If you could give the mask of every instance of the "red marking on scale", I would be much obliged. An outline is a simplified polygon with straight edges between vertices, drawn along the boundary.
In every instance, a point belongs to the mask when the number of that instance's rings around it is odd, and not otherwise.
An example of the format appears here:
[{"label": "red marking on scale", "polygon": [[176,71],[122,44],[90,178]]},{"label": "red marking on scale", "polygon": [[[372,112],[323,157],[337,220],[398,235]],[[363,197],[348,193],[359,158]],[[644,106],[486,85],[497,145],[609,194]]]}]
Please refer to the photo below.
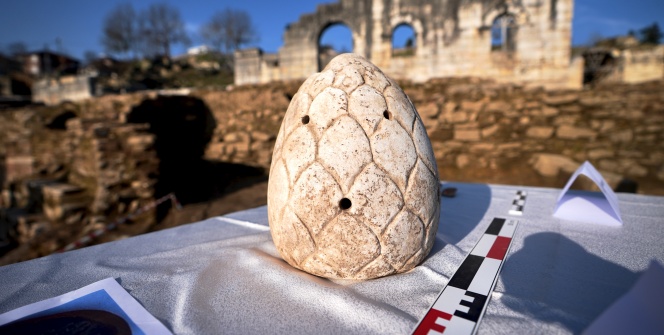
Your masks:
[{"label": "red marking on scale", "polygon": [[420,324],[414,332],[413,335],[426,335],[432,330],[443,333],[445,331],[446,327],[436,322],[440,319],[449,320],[453,317],[450,314],[431,308]]},{"label": "red marking on scale", "polygon": [[503,260],[509,247],[512,238],[502,237],[504,236],[498,236],[495,241],[491,248],[486,257],[495,259],[499,260]]}]

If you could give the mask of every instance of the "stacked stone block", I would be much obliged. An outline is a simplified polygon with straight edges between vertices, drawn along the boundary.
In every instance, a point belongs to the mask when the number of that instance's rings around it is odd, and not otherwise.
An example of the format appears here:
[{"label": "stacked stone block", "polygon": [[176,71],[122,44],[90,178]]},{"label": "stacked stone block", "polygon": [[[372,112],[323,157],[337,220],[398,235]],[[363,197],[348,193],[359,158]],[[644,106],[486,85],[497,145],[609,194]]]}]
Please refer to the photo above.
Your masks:
[{"label": "stacked stone block", "polygon": [[140,124],[125,124],[112,121],[89,121],[77,119],[68,123],[68,130],[74,140],[74,152],[71,169],[69,175],[69,181],[73,184],[83,188],[90,198],[89,211],[94,214],[104,214],[121,215],[126,214],[128,207],[135,208],[150,201],[154,195],[154,187],[158,173],[158,167],[159,161],[153,148],[154,136],[148,132],[148,125]]}]

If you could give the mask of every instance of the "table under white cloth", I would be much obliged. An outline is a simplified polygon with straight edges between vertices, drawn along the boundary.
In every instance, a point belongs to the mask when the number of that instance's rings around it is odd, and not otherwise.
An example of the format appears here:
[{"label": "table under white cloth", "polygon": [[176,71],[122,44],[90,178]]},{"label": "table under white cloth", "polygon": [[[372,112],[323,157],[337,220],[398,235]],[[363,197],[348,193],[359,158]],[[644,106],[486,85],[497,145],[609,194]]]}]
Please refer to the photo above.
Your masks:
[{"label": "table under white cloth", "polygon": [[[495,217],[517,219],[519,223],[512,245],[478,330],[478,334],[580,333],[607,308],[630,288],[653,259],[664,264],[664,197],[618,194],[624,226],[617,228],[561,220],[551,217],[560,189],[445,182],[444,187],[457,187],[456,198],[442,198],[440,224],[433,250],[421,265],[406,273],[365,281],[342,281],[319,278],[293,268],[279,257],[270,235],[265,206],[153,233],[6,266],[0,268],[0,313],[74,290],[104,278],[113,277],[152,314],[177,334],[409,334],[427,311],[442,289]],[[526,190],[528,194],[522,217],[507,214],[517,190]]]}]

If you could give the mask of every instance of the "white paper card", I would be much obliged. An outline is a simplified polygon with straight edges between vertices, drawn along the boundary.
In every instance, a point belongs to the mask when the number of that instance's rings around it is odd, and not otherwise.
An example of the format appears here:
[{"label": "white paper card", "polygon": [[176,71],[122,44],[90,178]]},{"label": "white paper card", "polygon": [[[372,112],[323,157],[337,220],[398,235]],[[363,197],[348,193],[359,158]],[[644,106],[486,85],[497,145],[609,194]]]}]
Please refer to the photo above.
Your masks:
[{"label": "white paper card", "polygon": [[158,334],[172,334],[167,328],[146,310],[113,278],[107,278],[74,291],[69,292],[62,295],[30,304],[10,311],[0,315],[0,326],[4,325],[17,320],[66,312],[73,312],[90,309],[110,312],[122,318],[130,328],[132,334],[143,334],[147,335]]},{"label": "white paper card", "polygon": [[[612,226],[622,226],[622,221],[619,209],[617,196],[600,174],[587,160],[573,174],[560,194],[557,201],[553,216],[562,219],[573,221],[602,224]],[[602,192],[576,191],[568,189],[581,173],[591,179],[599,188]]]}]

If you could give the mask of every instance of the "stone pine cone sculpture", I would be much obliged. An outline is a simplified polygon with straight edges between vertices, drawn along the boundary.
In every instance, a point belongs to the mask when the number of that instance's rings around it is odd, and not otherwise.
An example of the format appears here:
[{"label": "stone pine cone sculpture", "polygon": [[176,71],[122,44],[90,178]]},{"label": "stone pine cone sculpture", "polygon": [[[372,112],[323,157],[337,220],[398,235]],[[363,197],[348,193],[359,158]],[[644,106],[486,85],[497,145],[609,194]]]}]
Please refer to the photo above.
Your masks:
[{"label": "stone pine cone sculpture", "polygon": [[438,170],[429,139],[418,113],[399,86],[363,57],[353,54],[342,54],[333,59],[323,71],[308,78],[293,98],[283,120],[275,145],[268,183],[268,214],[273,240],[281,256],[292,266],[321,277],[352,279],[369,279],[410,270],[422,261],[432,248],[437,230],[440,210]]}]

